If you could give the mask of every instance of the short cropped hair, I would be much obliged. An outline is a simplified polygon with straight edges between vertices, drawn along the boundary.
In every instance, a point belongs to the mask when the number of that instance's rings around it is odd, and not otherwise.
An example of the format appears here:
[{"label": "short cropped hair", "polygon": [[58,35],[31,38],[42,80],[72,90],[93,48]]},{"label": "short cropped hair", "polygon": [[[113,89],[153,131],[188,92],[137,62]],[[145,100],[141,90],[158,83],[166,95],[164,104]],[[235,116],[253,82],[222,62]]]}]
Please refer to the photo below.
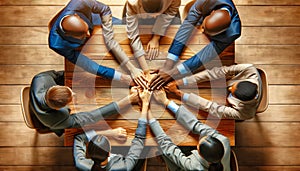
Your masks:
[{"label": "short cropped hair", "polygon": [[199,154],[207,161],[213,163],[219,163],[223,157],[224,153],[224,147],[222,143],[216,138],[209,136],[207,136],[204,141],[202,141],[199,145]]},{"label": "short cropped hair", "polygon": [[219,34],[224,31],[229,27],[231,22],[231,18],[229,12],[225,10],[221,9],[217,9],[219,10],[216,10],[210,15],[206,17],[204,21],[205,21],[204,26],[205,33],[211,35],[215,35]]},{"label": "short cropped hair", "polygon": [[66,86],[54,86],[50,88],[49,88],[46,94],[45,98],[48,106],[51,108],[55,109],[64,107],[69,103],[72,101],[72,91]]},{"label": "short cropped hair", "polygon": [[148,13],[156,13],[160,11],[161,11],[163,5],[163,1],[165,0],[142,0],[143,9]]},{"label": "short cropped hair", "polygon": [[100,164],[101,163],[106,160],[109,155],[109,153],[111,150],[110,142],[109,141],[107,137],[102,135],[96,135],[89,141],[87,151],[88,156],[95,162]]},{"label": "short cropped hair", "polygon": [[234,91],[234,95],[239,99],[243,101],[247,101],[251,100],[255,98],[257,94],[257,85],[249,81],[242,81],[238,83],[237,86],[236,90]]}]

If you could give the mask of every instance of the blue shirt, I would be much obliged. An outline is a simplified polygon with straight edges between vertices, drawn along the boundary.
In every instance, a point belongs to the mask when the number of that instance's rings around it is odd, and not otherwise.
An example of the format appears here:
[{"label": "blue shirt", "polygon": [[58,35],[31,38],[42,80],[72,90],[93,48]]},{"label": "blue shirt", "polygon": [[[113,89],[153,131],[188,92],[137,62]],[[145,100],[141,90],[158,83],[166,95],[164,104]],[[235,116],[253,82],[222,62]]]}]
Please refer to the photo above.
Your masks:
[{"label": "blue shirt", "polygon": [[92,33],[94,25],[98,25],[101,24],[101,16],[111,15],[110,8],[106,5],[102,3],[95,0],[71,0],[59,15],[51,28],[48,39],[49,47],[53,50],[59,54],[63,56],[71,62],[79,66],[85,70],[93,74],[111,79],[118,79],[119,77],[115,75],[115,70],[111,68],[100,65],[94,61],[90,59],[84,55],[77,49],[85,44],[87,40],[81,40],[65,35],[64,32],[60,26],[60,22],[63,17],[70,15],[77,14],[88,24],[90,33]]},{"label": "blue shirt", "polygon": [[182,74],[186,74],[190,72],[194,72],[196,70],[204,64],[210,61],[216,57],[227,47],[237,39],[241,34],[241,22],[237,11],[232,1],[230,0],[219,0],[215,1],[201,0],[197,0],[191,8],[188,15],[183,22],[176,35],[170,47],[169,52],[168,58],[174,61],[177,61],[183,50],[186,46],[186,44],[191,34],[196,26],[201,24],[206,16],[208,16],[212,11],[220,8],[226,10],[230,13],[231,17],[231,24],[227,30],[217,35],[209,37],[211,42],[191,58],[182,63],[177,66],[178,71]]}]

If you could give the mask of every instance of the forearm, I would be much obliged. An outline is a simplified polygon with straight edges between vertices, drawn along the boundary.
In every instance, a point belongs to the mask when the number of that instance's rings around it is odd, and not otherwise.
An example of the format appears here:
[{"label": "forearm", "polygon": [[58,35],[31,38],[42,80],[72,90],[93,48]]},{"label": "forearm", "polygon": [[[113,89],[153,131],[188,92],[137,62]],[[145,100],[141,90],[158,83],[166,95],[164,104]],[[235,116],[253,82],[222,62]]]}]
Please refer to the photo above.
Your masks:
[{"label": "forearm", "polygon": [[148,65],[145,59],[145,56],[144,55],[139,57],[138,56],[137,60],[142,69],[145,73],[149,72],[149,70],[150,70]]},{"label": "forearm", "polygon": [[119,109],[116,103],[114,102],[112,102],[112,103],[91,111],[89,112],[81,112],[70,115],[70,117],[65,121],[60,124],[56,126],[61,128],[57,128],[57,129],[81,127],[85,125],[98,122],[98,121],[115,114],[119,114]]},{"label": "forearm", "polygon": [[127,61],[125,64],[126,69],[127,69],[131,74],[136,67],[130,62],[132,61]]},{"label": "forearm", "polygon": [[127,96],[116,102],[117,105],[120,111],[122,110],[131,104],[131,98],[130,100],[131,96],[130,94],[129,96]]}]

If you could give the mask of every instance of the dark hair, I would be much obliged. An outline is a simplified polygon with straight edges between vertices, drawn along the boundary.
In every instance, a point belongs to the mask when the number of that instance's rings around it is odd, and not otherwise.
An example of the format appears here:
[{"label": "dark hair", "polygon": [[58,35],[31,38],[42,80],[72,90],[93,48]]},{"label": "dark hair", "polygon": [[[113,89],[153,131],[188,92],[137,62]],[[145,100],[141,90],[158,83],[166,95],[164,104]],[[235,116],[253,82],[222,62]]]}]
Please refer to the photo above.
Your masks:
[{"label": "dark hair", "polygon": [[199,145],[199,154],[207,161],[213,164],[210,165],[219,165],[219,164],[224,154],[224,147],[222,143],[217,139],[213,137],[209,136],[207,136],[204,141],[202,141]]},{"label": "dark hair", "polygon": [[87,153],[90,158],[94,161],[94,164],[91,170],[93,171],[95,170],[99,171],[100,170],[106,170],[102,168],[101,167],[101,163],[106,160],[109,155],[109,153],[111,150],[110,143],[107,137],[106,137],[102,135],[96,135],[89,141],[87,149]]},{"label": "dark hair", "polygon": [[217,162],[219,163],[213,163],[209,165],[208,171],[223,171],[223,166],[221,162]]},{"label": "dark hair", "polygon": [[159,12],[162,8],[163,4],[163,0],[142,0],[142,5],[144,10],[148,13],[155,13]]},{"label": "dark hair", "polygon": [[254,99],[257,93],[257,85],[251,82],[247,81],[242,81],[237,84],[237,87],[235,91],[234,90],[234,95],[239,99],[244,101],[248,101]]}]

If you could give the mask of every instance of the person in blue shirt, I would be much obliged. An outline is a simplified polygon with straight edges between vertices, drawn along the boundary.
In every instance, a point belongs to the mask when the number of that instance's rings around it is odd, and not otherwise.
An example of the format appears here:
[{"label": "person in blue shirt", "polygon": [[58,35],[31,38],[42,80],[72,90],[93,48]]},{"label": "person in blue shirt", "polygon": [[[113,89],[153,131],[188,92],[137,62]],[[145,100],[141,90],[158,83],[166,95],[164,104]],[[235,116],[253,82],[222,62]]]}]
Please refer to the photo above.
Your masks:
[{"label": "person in blue shirt", "polygon": [[113,33],[113,22],[117,21],[117,19],[112,17],[110,7],[96,0],[71,0],[61,12],[54,17],[50,23],[50,31],[48,41],[50,48],[67,59],[74,64],[93,74],[115,80],[119,80],[128,84],[132,83],[130,75],[123,74],[111,68],[100,65],[83,54],[82,54],[80,50],[90,37],[95,25],[101,25],[105,43],[109,52],[111,52],[114,57],[117,58],[121,65],[125,65],[138,85],[142,85],[141,84],[145,78],[143,72],[130,63],[129,59],[118,43],[114,40]]},{"label": "person in blue shirt", "polygon": [[[222,51],[236,40],[241,34],[241,22],[236,8],[234,4],[231,0],[197,0],[192,6],[187,16],[178,31],[169,49],[167,58],[163,67],[155,77],[150,81],[149,85],[152,90],[158,89],[172,80],[194,72],[204,64],[210,61],[219,55]],[[200,30],[207,35],[211,42],[207,45],[191,58],[180,64],[175,67],[174,66],[186,45],[195,27],[200,26]]]}]

